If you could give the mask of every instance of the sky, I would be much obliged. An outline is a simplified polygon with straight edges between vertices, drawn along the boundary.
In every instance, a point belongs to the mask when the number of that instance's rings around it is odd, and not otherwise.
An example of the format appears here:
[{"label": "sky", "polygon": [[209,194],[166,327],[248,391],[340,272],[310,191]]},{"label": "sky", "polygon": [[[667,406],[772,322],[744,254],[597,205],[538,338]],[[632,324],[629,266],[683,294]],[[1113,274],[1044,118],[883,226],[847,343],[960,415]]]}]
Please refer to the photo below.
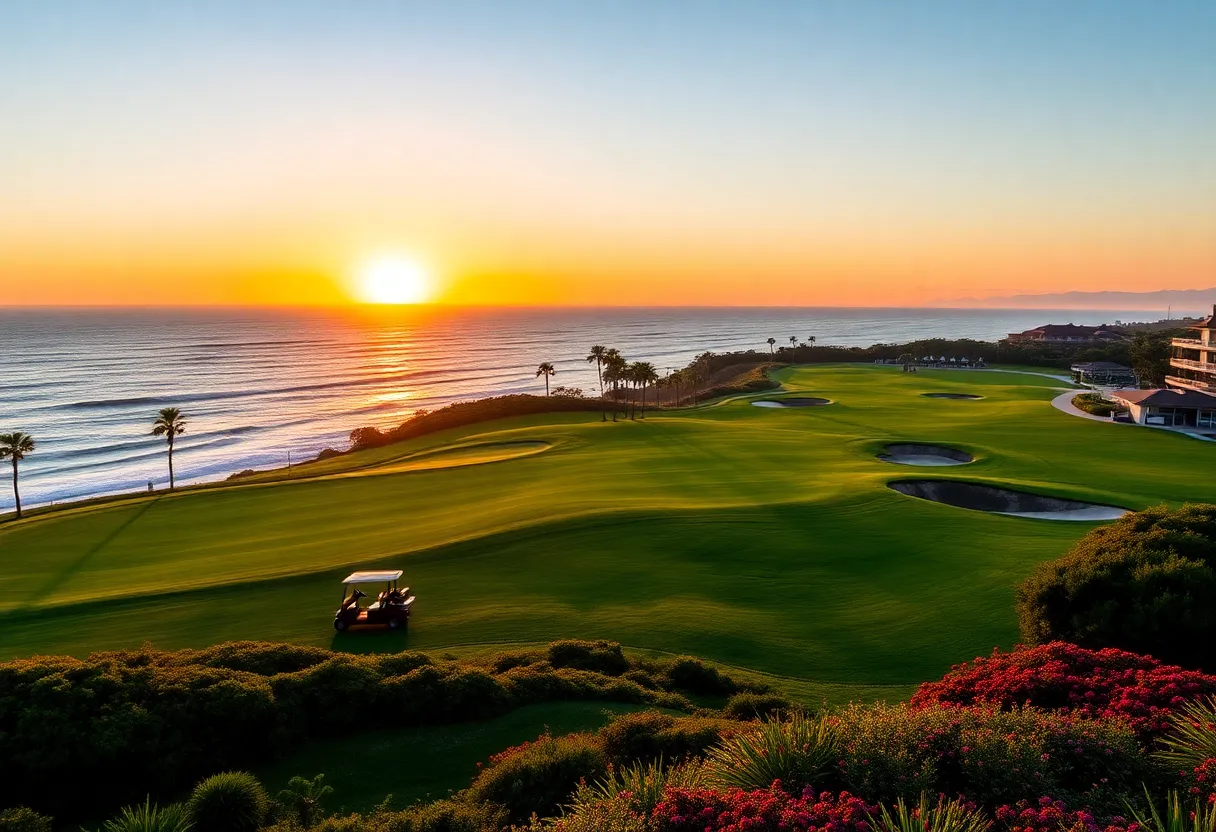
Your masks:
[{"label": "sky", "polygon": [[1216,3],[1206,0],[987,0],[737,2],[724,0],[441,2],[95,2],[0,0],[0,304],[340,304],[359,298],[360,263],[403,257],[432,275],[432,300],[461,305],[932,305],[951,299],[1062,291],[1187,289],[1216,286]]}]

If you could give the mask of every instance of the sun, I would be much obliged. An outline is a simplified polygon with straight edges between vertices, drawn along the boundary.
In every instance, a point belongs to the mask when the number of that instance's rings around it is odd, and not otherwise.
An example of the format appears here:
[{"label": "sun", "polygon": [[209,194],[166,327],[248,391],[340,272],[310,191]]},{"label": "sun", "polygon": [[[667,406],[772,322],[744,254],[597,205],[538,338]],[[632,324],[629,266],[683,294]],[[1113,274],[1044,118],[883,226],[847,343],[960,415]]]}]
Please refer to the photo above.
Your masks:
[{"label": "sun", "polygon": [[367,262],[357,271],[358,295],[363,302],[377,304],[415,304],[424,303],[431,299],[434,291],[434,277],[422,263],[410,258],[393,256],[378,258]]}]

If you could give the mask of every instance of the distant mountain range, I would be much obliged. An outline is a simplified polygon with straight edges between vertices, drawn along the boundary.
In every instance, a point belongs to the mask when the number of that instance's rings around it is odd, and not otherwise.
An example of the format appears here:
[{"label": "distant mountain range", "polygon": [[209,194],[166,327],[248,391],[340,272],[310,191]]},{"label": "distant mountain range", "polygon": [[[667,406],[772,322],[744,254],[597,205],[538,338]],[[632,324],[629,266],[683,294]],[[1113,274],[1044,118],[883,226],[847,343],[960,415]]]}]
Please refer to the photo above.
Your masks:
[{"label": "distant mountain range", "polygon": [[1135,292],[1115,291],[1024,294],[1002,297],[964,298],[947,301],[947,305],[957,307],[1051,309],[1107,309],[1123,311],[1160,311],[1163,318],[1169,309],[1174,317],[1190,315],[1210,314],[1216,301],[1216,287],[1206,289]]}]

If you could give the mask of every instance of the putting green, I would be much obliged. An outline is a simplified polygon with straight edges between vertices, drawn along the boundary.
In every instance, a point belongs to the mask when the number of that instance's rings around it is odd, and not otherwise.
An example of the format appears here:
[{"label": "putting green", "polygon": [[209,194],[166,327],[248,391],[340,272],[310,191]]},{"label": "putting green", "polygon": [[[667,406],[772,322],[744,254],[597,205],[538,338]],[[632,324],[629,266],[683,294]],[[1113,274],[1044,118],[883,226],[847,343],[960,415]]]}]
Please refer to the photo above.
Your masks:
[{"label": "putting green", "polygon": [[[786,393],[831,398],[830,408],[755,408],[746,398],[614,424],[584,412],[499,421],[300,467],[290,481],[241,483],[46,513],[0,530],[0,656],[84,652],[142,644],[180,648],[239,638],[277,639],[354,649],[438,648],[584,637],[610,638],[637,648],[692,654],[788,678],[799,691],[811,680],[835,699],[886,688],[900,692],[957,662],[1017,640],[1011,588],[1036,563],[1059,555],[1091,526],[984,514],[906,497],[885,486],[910,474],[875,458],[889,442],[938,443],[972,453],[976,462],[948,470],[924,469],[925,476],[972,480],[1133,509],[1165,501],[1216,500],[1208,473],[1215,447],[1176,434],[1071,418],[1048,404],[1060,382],[1034,375],[845,365],[783,370]],[[330,626],[342,578],[351,568],[402,567],[419,598],[408,635],[335,636]],[[926,399],[924,392],[977,393],[980,400]]]}]

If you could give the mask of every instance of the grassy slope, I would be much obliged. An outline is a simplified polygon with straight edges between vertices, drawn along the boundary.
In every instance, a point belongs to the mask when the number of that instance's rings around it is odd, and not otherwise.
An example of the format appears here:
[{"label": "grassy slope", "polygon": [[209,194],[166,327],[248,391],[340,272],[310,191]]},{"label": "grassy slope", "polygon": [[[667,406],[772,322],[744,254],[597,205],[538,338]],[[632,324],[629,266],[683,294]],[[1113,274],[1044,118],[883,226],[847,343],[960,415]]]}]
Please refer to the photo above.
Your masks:
[{"label": "grassy slope", "polygon": [[294,775],[310,777],[324,772],[326,781],[335,791],[326,808],[363,812],[371,810],[391,793],[393,808],[445,798],[450,791],[465,788],[477,773],[476,763],[486,761],[491,754],[540,736],[547,729],[555,736],[582,731],[594,731],[606,724],[611,715],[639,710],[636,706],[597,702],[558,702],[524,707],[497,718],[477,723],[379,731],[360,734],[354,742],[348,737],[311,743],[301,750],[256,771],[273,795]]},{"label": "grassy slope", "polygon": [[[280,639],[358,649],[434,648],[579,636],[612,638],[635,647],[692,654],[813,683],[788,686],[814,698],[903,691],[954,663],[1016,640],[1010,588],[1036,562],[1058,555],[1090,526],[984,515],[904,497],[884,487],[889,480],[919,474],[1005,481],[1025,488],[1138,508],[1164,501],[1216,500],[1207,472],[1211,446],[1162,431],[1140,431],[1068,417],[1047,405],[1059,382],[1029,375],[848,366],[790,369],[779,374],[786,387],[835,399],[831,408],[755,409],[746,400],[653,416],[641,423],[602,424],[597,414],[565,414],[493,423],[317,464],[302,481],[232,486],[46,514],[0,530],[0,656],[87,651],[152,641],[160,647],[194,646],[231,638]],[[401,565],[420,598],[407,636],[336,638],[328,625],[346,570]],[[889,440],[942,441],[975,452],[978,462],[965,468],[916,470],[877,462],[872,455]],[[922,391],[979,391],[980,401],[925,400]],[[451,467],[432,467],[444,456],[425,453],[452,441],[477,448],[452,453]],[[318,477],[357,469],[358,476]]]}]

